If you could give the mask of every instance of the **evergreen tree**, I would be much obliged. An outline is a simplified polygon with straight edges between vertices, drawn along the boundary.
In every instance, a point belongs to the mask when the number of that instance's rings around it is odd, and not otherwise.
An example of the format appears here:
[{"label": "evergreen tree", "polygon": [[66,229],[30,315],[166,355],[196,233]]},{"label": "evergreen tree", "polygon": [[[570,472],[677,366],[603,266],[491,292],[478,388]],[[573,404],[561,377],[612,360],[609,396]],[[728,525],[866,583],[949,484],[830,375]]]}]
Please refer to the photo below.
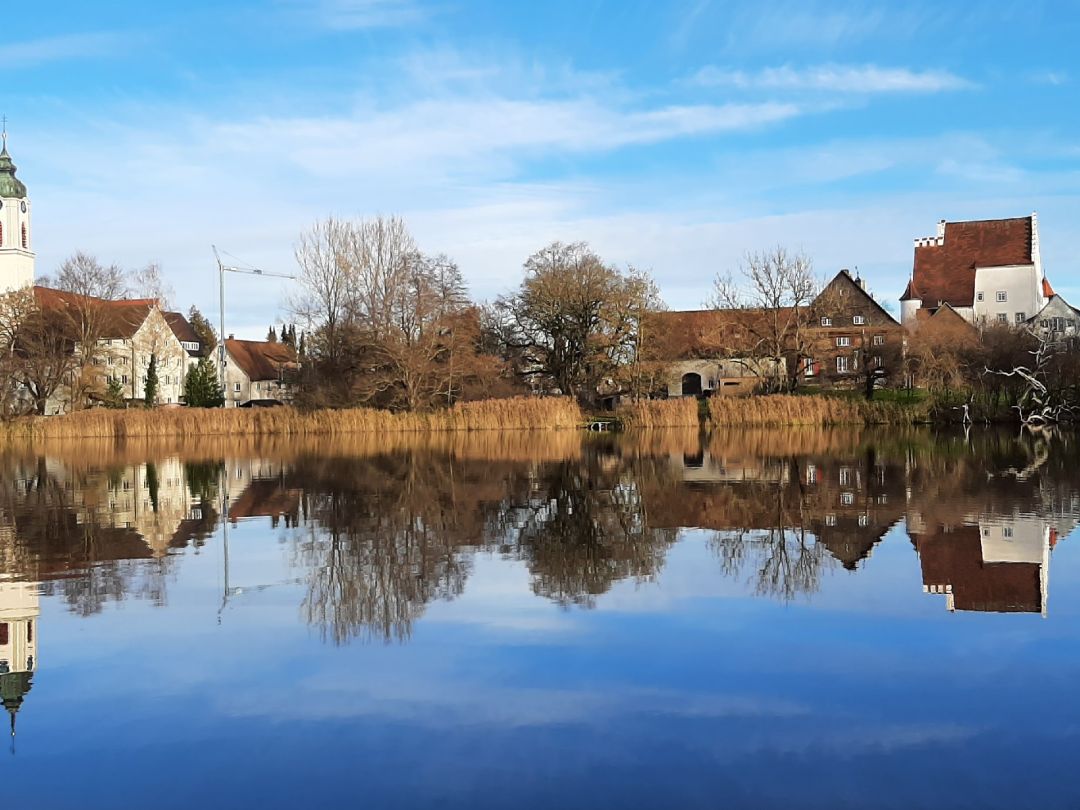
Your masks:
[{"label": "evergreen tree", "polygon": [[125,393],[125,389],[119,378],[114,377],[110,377],[108,381],[104,401],[105,407],[117,409],[124,407]]},{"label": "evergreen tree", "polygon": [[299,338],[298,349],[298,353],[299,357],[305,357],[305,344],[304,333],[301,333]]},{"label": "evergreen tree", "polygon": [[144,392],[144,399],[146,407],[153,407],[156,403],[158,394],[159,384],[156,355],[151,354],[146,374]]},{"label": "evergreen tree", "polygon": [[199,337],[204,353],[209,356],[217,346],[217,334],[210,322],[194,305],[189,309],[188,319],[193,329]]},{"label": "evergreen tree", "polygon": [[268,331],[266,340],[270,342],[277,342],[277,337],[274,326],[271,326]]},{"label": "evergreen tree", "polygon": [[215,367],[208,357],[202,357],[194,367],[190,369],[185,379],[184,388],[185,402],[190,407],[222,407],[224,403],[224,396],[219,384]]}]

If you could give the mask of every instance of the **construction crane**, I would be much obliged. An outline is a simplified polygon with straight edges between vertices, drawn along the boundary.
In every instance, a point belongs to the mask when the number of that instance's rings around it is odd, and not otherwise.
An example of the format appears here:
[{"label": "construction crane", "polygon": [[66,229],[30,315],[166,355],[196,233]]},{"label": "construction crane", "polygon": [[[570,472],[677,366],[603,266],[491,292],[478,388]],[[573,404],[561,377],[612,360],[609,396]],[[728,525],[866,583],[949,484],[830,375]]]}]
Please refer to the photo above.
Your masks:
[{"label": "construction crane", "polygon": [[226,337],[225,324],[225,273],[227,272],[295,280],[296,276],[287,274],[271,272],[252,267],[242,267],[226,265],[222,262],[219,252],[215,245],[211,245],[219,271],[219,343],[218,348],[219,370],[219,381],[223,396],[226,396],[226,358],[225,341]]}]

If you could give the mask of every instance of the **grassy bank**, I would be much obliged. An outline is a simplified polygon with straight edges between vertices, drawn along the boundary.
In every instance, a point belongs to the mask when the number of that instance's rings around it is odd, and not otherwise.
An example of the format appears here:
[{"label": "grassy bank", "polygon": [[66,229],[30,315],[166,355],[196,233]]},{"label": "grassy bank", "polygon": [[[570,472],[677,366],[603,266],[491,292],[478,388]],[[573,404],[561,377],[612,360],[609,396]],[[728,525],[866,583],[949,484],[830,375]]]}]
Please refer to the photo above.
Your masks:
[{"label": "grassy bank", "polygon": [[643,400],[620,405],[616,415],[625,427],[646,429],[676,427],[697,427],[699,423],[698,401],[692,397],[661,400]]},{"label": "grassy bank", "polygon": [[226,436],[299,436],[367,433],[373,435],[419,432],[506,430],[568,430],[580,427],[583,417],[578,405],[568,398],[517,398],[460,403],[449,409],[420,414],[367,409],[325,410],[304,412],[291,408],[255,409],[195,409],[113,410],[95,409],[56,417],[19,419],[0,426],[0,436],[7,439],[54,440],[81,438],[124,439],[128,438]]},{"label": "grassy bank", "polygon": [[823,396],[770,395],[744,398],[726,397],[714,397],[709,400],[709,419],[714,425],[737,426],[820,426],[843,425],[904,425],[924,421],[926,417],[926,408],[918,404],[908,405],[890,401],[873,401]]}]

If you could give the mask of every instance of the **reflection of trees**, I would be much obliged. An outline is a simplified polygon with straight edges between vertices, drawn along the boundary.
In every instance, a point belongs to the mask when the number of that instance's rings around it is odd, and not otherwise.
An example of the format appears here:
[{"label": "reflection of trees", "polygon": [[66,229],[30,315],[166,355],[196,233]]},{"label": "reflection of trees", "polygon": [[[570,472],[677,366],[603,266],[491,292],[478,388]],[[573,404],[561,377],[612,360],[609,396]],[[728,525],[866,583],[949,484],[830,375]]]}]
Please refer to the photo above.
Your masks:
[{"label": "reflection of trees", "polygon": [[306,486],[305,511],[312,524],[306,537],[296,545],[295,563],[307,569],[308,591],[302,606],[304,618],[337,644],[355,637],[394,640],[408,639],[414,622],[432,599],[450,599],[462,593],[470,565],[462,547],[479,543],[482,523],[477,514],[491,488],[484,473],[492,465],[474,465],[470,472],[452,458],[411,454],[354,460],[308,458],[298,463],[293,474]]},{"label": "reflection of trees", "polygon": [[667,548],[676,540],[676,530],[650,528],[638,483],[628,471],[604,470],[599,457],[595,456],[549,465],[541,469],[524,499],[515,492],[515,502],[502,517],[512,548],[526,560],[533,575],[533,591],[564,604],[592,604],[595,596],[605,593],[616,581],[630,577],[644,580],[655,575],[662,565]]}]

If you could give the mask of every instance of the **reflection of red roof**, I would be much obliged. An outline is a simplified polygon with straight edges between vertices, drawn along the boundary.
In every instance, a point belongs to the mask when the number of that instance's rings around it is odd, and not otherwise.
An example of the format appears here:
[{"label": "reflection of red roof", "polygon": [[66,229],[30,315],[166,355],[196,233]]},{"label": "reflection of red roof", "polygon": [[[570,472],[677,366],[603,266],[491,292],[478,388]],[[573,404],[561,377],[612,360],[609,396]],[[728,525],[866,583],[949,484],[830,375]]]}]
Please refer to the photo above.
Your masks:
[{"label": "reflection of red roof", "polygon": [[241,518],[261,516],[275,517],[296,512],[299,507],[300,489],[286,489],[278,479],[256,480],[251,482],[229,506],[229,516],[232,521]]},{"label": "reflection of red roof", "polygon": [[983,561],[979,526],[960,526],[947,533],[939,530],[932,533],[911,536],[921,562],[924,586],[951,586],[955,608],[959,610],[1001,612],[1029,612],[1040,613],[1042,609],[1040,566],[1035,563],[1006,562],[988,563]]},{"label": "reflection of red roof", "polygon": [[945,301],[955,306],[972,306],[974,302],[975,268],[1032,264],[1032,217],[1021,218],[945,223],[943,244],[919,245],[915,247],[913,285],[909,285],[909,292],[919,291],[914,297],[921,298],[925,305],[932,307]]},{"label": "reflection of red roof", "polygon": [[130,338],[135,334],[146,319],[156,302],[152,299],[108,300],[35,285],[33,289],[36,302],[43,310],[68,313],[77,318],[100,317],[100,335],[102,339]]},{"label": "reflection of red roof", "polygon": [[231,358],[248,377],[251,381],[274,380],[280,379],[282,370],[297,367],[297,357],[295,352],[289,345],[279,342],[238,340],[230,338],[225,341],[226,348]]}]

